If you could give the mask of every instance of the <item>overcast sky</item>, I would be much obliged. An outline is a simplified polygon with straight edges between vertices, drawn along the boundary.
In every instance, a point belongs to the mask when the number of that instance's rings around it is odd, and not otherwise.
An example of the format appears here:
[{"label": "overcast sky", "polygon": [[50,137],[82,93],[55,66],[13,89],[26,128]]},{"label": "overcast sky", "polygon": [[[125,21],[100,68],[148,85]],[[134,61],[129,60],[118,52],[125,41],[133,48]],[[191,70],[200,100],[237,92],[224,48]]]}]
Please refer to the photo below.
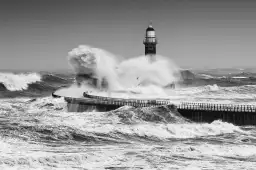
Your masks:
[{"label": "overcast sky", "polygon": [[178,65],[182,67],[200,68],[205,67],[254,67],[256,63],[256,1],[250,0],[173,0],[77,0],[1,0],[0,11],[0,69],[13,69],[46,70],[63,69],[68,68],[66,57],[68,52],[73,48],[81,44],[85,44],[104,49],[112,53],[126,58],[138,56],[144,54],[144,46],[142,42],[145,34],[145,30],[150,20],[152,20],[159,42],[157,49],[158,54],[169,57]]}]

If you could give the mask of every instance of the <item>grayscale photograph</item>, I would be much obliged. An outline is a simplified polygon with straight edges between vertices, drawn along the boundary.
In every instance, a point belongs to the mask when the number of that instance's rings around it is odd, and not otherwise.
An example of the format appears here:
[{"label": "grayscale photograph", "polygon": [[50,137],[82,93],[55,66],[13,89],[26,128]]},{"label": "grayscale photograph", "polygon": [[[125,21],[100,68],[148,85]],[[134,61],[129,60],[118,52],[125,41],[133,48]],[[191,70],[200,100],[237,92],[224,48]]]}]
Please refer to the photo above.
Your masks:
[{"label": "grayscale photograph", "polygon": [[256,1],[252,0],[0,0],[0,170],[256,170]]}]

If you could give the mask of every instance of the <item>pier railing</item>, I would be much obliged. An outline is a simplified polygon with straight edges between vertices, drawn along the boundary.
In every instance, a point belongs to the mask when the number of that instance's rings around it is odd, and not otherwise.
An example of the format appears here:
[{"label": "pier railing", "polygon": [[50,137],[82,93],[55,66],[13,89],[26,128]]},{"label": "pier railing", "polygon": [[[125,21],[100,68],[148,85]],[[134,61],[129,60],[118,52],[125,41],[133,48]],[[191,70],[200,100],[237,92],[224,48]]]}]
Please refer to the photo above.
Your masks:
[{"label": "pier railing", "polygon": [[202,103],[196,103],[184,102],[177,106],[179,109],[194,110],[201,110],[218,111],[222,111],[239,112],[256,112],[256,105],[240,105],[230,104],[226,104]]}]

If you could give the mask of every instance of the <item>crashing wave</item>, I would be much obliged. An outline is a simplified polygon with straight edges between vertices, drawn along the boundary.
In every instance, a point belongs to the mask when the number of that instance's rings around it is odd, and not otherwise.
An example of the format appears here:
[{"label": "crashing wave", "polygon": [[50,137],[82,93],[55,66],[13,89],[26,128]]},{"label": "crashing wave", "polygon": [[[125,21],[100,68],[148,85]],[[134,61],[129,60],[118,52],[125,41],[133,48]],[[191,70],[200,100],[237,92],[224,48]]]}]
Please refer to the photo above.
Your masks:
[{"label": "crashing wave", "polygon": [[135,108],[130,106],[124,106],[116,110],[109,112],[109,116],[113,114],[119,117],[121,122],[128,124],[141,123],[141,121],[149,122],[162,123],[186,123],[190,122],[190,121],[183,117],[179,113],[174,105],[167,105],[163,106],[153,107]]},{"label": "crashing wave", "polygon": [[1,83],[10,91],[17,91],[26,90],[30,84],[41,81],[41,75],[37,73],[22,73],[18,74],[10,73],[0,73],[0,83]]},{"label": "crashing wave", "polygon": [[108,90],[122,90],[139,86],[140,87],[148,87],[148,91],[151,91],[150,87],[154,86],[158,86],[162,88],[168,85],[177,81],[180,77],[179,69],[175,64],[171,62],[169,58],[157,55],[158,60],[153,63],[149,62],[146,56],[140,56],[122,61],[117,61],[115,56],[104,50],[84,45],[81,45],[69,52],[68,59],[70,64],[77,75],[76,76],[77,84],[80,85],[84,83],[87,84],[92,85],[98,89],[104,88]]}]

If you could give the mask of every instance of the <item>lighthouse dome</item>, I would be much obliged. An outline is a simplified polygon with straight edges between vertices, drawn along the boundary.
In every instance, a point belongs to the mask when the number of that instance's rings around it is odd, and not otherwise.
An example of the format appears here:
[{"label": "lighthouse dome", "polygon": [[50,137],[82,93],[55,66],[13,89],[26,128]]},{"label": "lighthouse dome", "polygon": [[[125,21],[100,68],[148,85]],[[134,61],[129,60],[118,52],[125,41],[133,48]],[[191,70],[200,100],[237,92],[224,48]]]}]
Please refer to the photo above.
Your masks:
[{"label": "lighthouse dome", "polygon": [[153,25],[149,25],[147,29],[145,30],[148,31],[155,31],[153,27],[151,26]]}]

